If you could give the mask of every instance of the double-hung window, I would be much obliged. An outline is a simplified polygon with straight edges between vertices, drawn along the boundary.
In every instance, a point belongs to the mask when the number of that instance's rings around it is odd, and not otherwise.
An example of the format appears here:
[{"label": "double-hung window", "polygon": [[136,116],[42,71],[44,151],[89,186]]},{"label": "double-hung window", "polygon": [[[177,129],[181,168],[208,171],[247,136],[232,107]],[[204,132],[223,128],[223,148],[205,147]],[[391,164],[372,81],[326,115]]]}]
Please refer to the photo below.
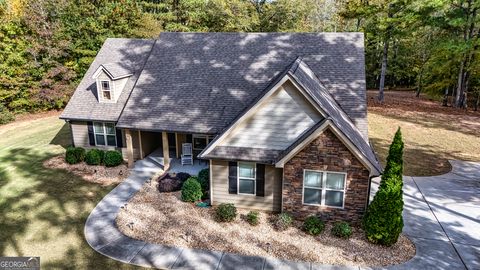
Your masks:
[{"label": "double-hung window", "polygon": [[108,101],[112,100],[112,96],[110,84],[110,81],[100,81],[102,95],[103,99]]},{"label": "double-hung window", "polygon": [[93,122],[93,127],[94,125],[95,144],[98,146],[116,146],[116,134],[115,125],[112,123]]},{"label": "double-hung window", "polygon": [[322,171],[304,170],[303,197],[303,204],[312,205],[324,205],[326,206],[343,208],[344,202],[346,179],[346,174],[344,173]]},{"label": "double-hung window", "polygon": [[241,194],[246,194],[255,195],[256,193],[256,163],[240,162],[238,164],[238,188],[239,186],[238,193]]}]

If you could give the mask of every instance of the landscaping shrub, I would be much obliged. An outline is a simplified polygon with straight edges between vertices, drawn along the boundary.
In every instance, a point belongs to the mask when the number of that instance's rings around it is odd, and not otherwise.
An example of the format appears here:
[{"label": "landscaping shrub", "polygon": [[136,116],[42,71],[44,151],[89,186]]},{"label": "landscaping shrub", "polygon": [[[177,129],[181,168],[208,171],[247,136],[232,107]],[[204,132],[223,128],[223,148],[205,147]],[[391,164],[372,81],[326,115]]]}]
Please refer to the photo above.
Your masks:
[{"label": "landscaping shrub", "polygon": [[8,110],[4,104],[0,103],[0,124],[6,124],[15,120],[15,117],[13,113]]},{"label": "landscaping shrub", "polygon": [[282,231],[287,229],[292,225],[293,221],[293,217],[288,213],[284,212],[277,215],[274,220],[274,226],[276,230]]},{"label": "landscaping shrub", "polygon": [[179,180],[182,184],[189,178],[191,177],[191,175],[185,172],[178,172],[180,173],[176,173],[175,178]]},{"label": "landscaping shrub", "polygon": [[350,225],[346,222],[336,222],[332,228],[331,231],[332,235],[342,238],[349,238],[352,234],[352,229]]},{"label": "landscaping shrub", "polygon": [[308,216],[304,222],[303,227],[303,228],[307,233],[315,236],[319,235],[324,229],[325,228],[325,224],[319,217],[315,216],[309,216],[309,218]]},{"label": "landscaping shrub", "polygon": [[69,147],[66,149],[65,160],[68,164],[75,164],[79,162],[75,154],[75,148],[73,147]]},{"label": "landscaping shrub", "polygon": [[181,197],[182,200],[186,202],[194,202],[199,201],[202,197],[202,193],[201,186],[196,177],[190,177],[183,183],[181,191],[182,192]]},{"label": "landscaping shrub", "polygon": [[123,163],[123,157],[121,152],[112,150],[106,152],[104,158],[104,163],[106,167],[114,167],[119,165]]},{"label": "landscaping shrub", "polygon": [[191,175],[187,173],[183,172],[181,172],[174,174],[170,173],[165,176],[161,179],[159,181],[158,190],[161,192],[172,192],[181,190],[183,184],[187,179],[191,177]]},{"label": "landscaping shrub", "polygon": [[228,203],[221,203],[216,209],[216,217],[217,221],[222,222],[229,222],[234,221],[237,215],[237,210],[234,204]]},{"label": "landscaping shrub", "polygon": [[250,225],[255,226],[259,224],[259,212],[257,211],[250,211],[246,216],[246,220]]},{"label": "landscaping shrub", "polygon": [[86,153],[85,162],[89,165],[99,165],[103,163],[104,155],[105,155],[104,151],[103,151],[99,149],[91,149]]},{"label": "landscaping shrub", "polygon": [[80,147],[74,148],[76,147],[68,147],[66,151],[65,158],[66,162],[70,164],[76,164],[80,162],[84,161],[85,157],[85,149]]},{"label": "landscaping shrub", "polygon": [[363,226],[368,240],[373,243],[377,243],[386,246],[390,246],[397,242],[399,236],[403,228],[403,220],[402,216],[403,208],[403,193],[402,189],[403,185],[402,175],[403,171],[403,151],[404,145],[402,139],[400,128],[399,127],[390,146],[385,169],[381,179],[380,186],[371,203],[368,207],[363,220]]},{"label": "landscaping shrub", "polygon": [[198,179],[202,187],[202,191],[205,195],[206,194],[209,192],[209,169],[207,168],[201,170],[198,175]]}]

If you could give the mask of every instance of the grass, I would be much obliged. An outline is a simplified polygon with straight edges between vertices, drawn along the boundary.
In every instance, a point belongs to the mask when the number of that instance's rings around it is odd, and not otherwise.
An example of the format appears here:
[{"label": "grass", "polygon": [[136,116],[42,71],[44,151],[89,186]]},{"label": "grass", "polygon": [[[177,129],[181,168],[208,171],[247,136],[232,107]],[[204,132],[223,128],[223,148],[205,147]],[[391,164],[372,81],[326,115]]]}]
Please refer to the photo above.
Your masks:
[{"label": "grass", "polygon": [[[404,175],[420,176],[437,175],[449,172],[451,168],[447,159],[480,161],[480,113],[466,112],[462,110],[445,107],[441,107],[438,103],[431,101],[424,97],[418,100],[410,93],[404,93],[386,92],[386,104],[381,106],[369,103],[369,112],[368,116],[369,126],[369,136],[382,164],[384,164],[390,143],[397,128],[401,127],[403,138],[405,143],[404,158],[405,165],[404,170]],[[369,93],[370,101],[376,93]]]},{"label": "grass", "polygon": [[0,256],[41,256],[41,269],[134,269],[134,267],[109,259],[97,253],[89,247],[84,238],[83,230],[85,221],[92,209],[113,187],[104,187],[86,182],[80,178],[66,171],[43,168],[42,161],[65,152],[64,148],[70,141],[69,127],[55,115],[40,119],[36,119],[18,122],[0,127]]}]

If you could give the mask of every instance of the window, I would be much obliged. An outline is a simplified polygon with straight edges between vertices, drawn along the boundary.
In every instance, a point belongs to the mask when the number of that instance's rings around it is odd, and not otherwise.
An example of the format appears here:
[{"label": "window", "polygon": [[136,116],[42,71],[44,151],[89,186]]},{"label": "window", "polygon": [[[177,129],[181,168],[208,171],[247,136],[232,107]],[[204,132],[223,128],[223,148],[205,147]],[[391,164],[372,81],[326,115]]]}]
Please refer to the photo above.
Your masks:
[{"label": "window", "polygon": [[115,127],[113,123],[108,123],[94,122],[93,127],[94,125],[95,144],[98,146],[116,146],[116,132]]},{"label": "window", "polygon": [[102,96],[104,100],[110,100],[112,99],[110,86],[110,82],[108,81],[101,81],[101,88]]},{"label": "window", "polygon": [[343,208],[344,202],[346,175],[345,173],[323,172],[319,171],[305,170],[304,173],[303,196],[303,203],[311,205],[324,205],[326,206]]},{"label": "window", "polygon": [[202,135],[195,135],[195,133],[192,137],[193,143],[193,149],[196,150],[201,150],[205,149],[208,144],[210,143],[211,139],[211,137],[210,136]]},{"label": "window", "polygon": [[255,195],[256,181],[256,164],[254,163],[240,162],[238,164],[238,193],[241,194],[248,194]]}]

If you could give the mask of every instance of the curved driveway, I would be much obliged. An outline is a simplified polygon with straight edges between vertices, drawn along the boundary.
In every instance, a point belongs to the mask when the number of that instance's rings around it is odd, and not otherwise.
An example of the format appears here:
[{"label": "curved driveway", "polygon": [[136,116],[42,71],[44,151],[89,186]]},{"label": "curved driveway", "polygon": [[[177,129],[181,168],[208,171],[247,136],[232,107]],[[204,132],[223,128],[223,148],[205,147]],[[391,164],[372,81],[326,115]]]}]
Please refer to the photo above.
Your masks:
[{"label": "curved driveway", "polygon": [[[391,269],[480,269],[480,163],[451,161],[453,170],[445,175],[428,177],[404,177],[404,198],[405,202],[404,219],[404,233],[415,243],[417,252],[414,258],[403,264],[386,267]],[[130,176],[100,201],[86,221],[85,230],[86,240],[93,249],[110,258],[130,264],[163,269],[369,269],[367,268],[320,265],[302,262],[284,261],[271,258],[255,257],[213,251],[192,249],[153,244],[130,238],[122,234],[115,225],[115,219],[120,207],[128,207],[128,201],[160,167],[147,158],[136,162]]]}]

